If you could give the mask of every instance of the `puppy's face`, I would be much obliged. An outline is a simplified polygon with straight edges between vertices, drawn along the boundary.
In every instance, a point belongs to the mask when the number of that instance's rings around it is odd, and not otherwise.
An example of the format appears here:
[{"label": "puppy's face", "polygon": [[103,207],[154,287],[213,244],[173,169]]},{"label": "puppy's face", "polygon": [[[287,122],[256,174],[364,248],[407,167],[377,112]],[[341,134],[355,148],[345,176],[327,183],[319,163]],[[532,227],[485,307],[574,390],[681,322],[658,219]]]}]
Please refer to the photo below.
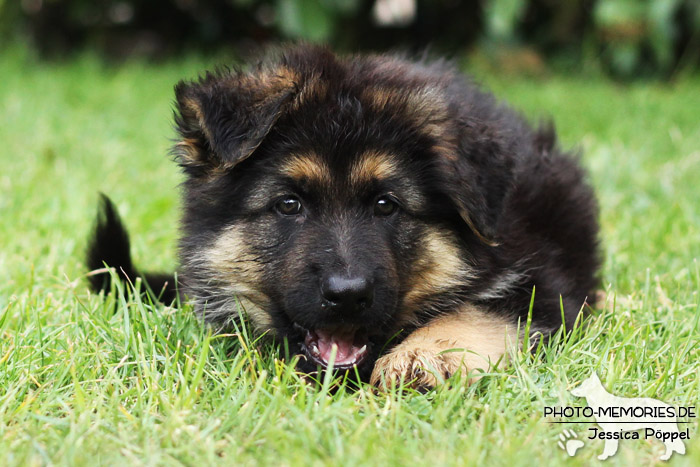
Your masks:
[{"label": "puppy's face", "polygon": [[[312,56],[296,56],[297,66],[287,63],[247,74],[210,76],[195,84],[180,84],[177,89],[179,111],[178,124],[183,140],[175,148],[186,174],[181,255],[185,291],[195,302],[197,311],[209,321],[224,323],[238,316],[239,304],[256,327],[277,337],[294,354],[302,354],[301,368],[308,371],[334,363],[335,368],[358,368],[361,374],[368,374],[383,347],[402,329],[420,324],[425,318],[454,304],[474,275],[465,247],[480,234],[463,226],[474,224],[464,204],[444,188],[452,182],[445,169],[445,150],[451,146],[444,105],[434,89],[393,87],[381,81],[351,80],[358,73],[333,62],[325,52],[315,51]],[[311,71],[304,72],[304,63],[315,60]],[[325,80],[318,72],[325,69]]]},{"label": "puppy's face", "polygon": [[[225,278],[235,292],[243,284],[257,293],[249,299],[259,310],[249,314],[257,326],[287,338],[294,351],[302,351],[310,364],[327,366],[332,357],[337,368],[361,364],[386,341],[388,332],[396,329],[396,322],[410,317],[402,306],[416,260],[423,259],[424,238],[429,231],[429,225],[420,219],[428,207],[409,166],[399,163],[396,155],[385,150],[366,147],[348,148],[340,153],[320,153],[321,149],[299,141],[292,147],[277,145],[275,135],[270,135],[270,142],[259,148],[260,153],[241,165],[238,178],[232,174],[227,192],[236,195],[221,197],[220,211],[225,212],[225,204],[240,204],[228,214],[229,224],[216,234],[213,246],[205,254],[214,277]],[[286,127],[279,135],[289,134]]]}]

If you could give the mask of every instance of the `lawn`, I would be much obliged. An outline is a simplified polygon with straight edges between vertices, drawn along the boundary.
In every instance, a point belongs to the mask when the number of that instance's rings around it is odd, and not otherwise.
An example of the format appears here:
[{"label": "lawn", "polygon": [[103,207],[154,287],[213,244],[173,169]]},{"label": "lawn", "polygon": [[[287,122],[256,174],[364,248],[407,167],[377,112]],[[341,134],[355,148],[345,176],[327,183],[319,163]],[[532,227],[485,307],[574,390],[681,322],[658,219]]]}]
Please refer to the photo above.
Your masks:
[{"label": "lawn", "polygon": [[[542,417],[545,405],[586,405],[568,392],[595,369],[608,389],[619,395],[655,397],[675,405],[697,405],[700,398],[700,98],[700,77],[683,77],[672,83],[617,84],[595,76],[505,77],[482,71],[479,79],[534,119],[553,117],[565,147],[579,147],[600,199],[605,266],[602,275],[609,303],[570,338],[543,356],[516,355],[513,364],[470,387],[445,387],[426,394],[375,394],[368,390],[331,392],[332,381],[306,382],[268,348],[257,350],[244,328],[237,334],[213,335],[193,318],[188,309],[154,306],[136,299],[105,300],[88,292],[82,259],[86,235],[94,218],[99,190],[112,196],[131,231],[134,254],[143,269],[174,269],[180,173],[166,155],[171,142],[172,86],[178,81],[216,63],[214,59],[192,58],[153,65],[139,61],[111,67],[89,54],[64,63],[38,62],[20,48],[0,53],[0,465],[163,465],[250,464],[507,465],[590,464],[602,450],[603,441],[586,439],[588,424],[570,425],[587,444],[571,459],[555,443],[564,427]],[[664,450],[660,441],[622,441],[617,455],[605,462],[611,465],[652,464]],[[700,465],[700,440],[694,420],[685,456],[673,455],[672,465]]]}]

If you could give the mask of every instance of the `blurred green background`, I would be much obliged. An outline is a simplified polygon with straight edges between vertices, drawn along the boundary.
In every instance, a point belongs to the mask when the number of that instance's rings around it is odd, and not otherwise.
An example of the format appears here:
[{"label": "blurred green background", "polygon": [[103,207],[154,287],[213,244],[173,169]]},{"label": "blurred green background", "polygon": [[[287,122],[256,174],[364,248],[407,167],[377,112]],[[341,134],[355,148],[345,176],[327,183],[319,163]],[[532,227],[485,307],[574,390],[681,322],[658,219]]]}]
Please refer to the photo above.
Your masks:
[{"label": "blurred green background", "polygon": [[456,55],[475,55],[500,68],[537,74],[552,68],[571,70],[595,69],[619,79],[653,78],[669,79],[682,70],[697,69],[700,64],[700,1],[694,0],[398,0],[0,0],[0,34],[3,44],[16,42],[29,43],[45,58],[61,58],[86,48],[96,50],[113,59],[132,57],[163,58],[187,52],[208,53],[224,50],[242,57],[255,52],[259,46],[272,41],[301,39],[328,43],[341,50],[404,48],[413,51],[429,47],[437,53]]},{"label": "blurred green background", "polygon": [[[596,368],[610,391],[620,395],[654,397],[672,404],[695,405],[700,398],[700,169],[700,0],[480,0],[456,1],[372,0],[201,0],[0,0],[0,462],[0,466],[191,465],[507,465],[594,465],[604,441],[588,441],[574,459],[557,447],[562,426],[542,419],[543,406],[583,404],[569,390]],[[114,199],[131,233],[134,259],[143,270],[173,271],[175,264],[181,173],[165,156],[175,134],[172,125],[173,84],[222,63],[247,62],[267,44],[298,39],[327,42],[340,51],[402,49],[447,55],[534,122],[552,117],[563,148],[579,151],[601,204],[602,287],[609,295],[607,307],[591,317],[581,336],[536,359],[524,352],[508,367],[467,388],[446,386],[431,394],[375,394],[371,391],[329,393],[302,379],[271,347],[257,349],[246,335],[222,334],[210,338],[189,312],[134,300],[103,299],[88,292],[83,257],[100,190]],[[661,442],[624,441],[608,465],[655,465],[663,447]],[[673,455],[673,465],[700,466],[700,438],[694,421],[686,456]]]}]

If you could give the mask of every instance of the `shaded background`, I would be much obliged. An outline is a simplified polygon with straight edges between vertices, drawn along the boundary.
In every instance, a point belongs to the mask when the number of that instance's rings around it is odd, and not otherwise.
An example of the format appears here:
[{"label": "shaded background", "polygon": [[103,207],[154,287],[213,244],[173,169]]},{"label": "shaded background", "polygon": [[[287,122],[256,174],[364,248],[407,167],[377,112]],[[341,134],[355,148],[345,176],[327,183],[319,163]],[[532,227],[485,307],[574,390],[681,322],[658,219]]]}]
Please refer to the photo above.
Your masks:
[{"label": "shaded background", "polygon": [[475,56],[490,64],[507,70],[542,73],[551,67],[575,71],[586,68],[599,70],[618,79],[653,78],[667,79],[682,70],[697,69],[700,64],[700,2],[692,0],[401,0],[18,0],[0,0],[0,36],[5,44],[15,42],[29,43],[45,58],[63,58],[86,47],[117,60],[135,56],[160,59],[187,52],[216,53],[222,50],[244,58],[271,41],[302,39],[328,43],[341,50],[423,49],[427,46],[438,53]]}]

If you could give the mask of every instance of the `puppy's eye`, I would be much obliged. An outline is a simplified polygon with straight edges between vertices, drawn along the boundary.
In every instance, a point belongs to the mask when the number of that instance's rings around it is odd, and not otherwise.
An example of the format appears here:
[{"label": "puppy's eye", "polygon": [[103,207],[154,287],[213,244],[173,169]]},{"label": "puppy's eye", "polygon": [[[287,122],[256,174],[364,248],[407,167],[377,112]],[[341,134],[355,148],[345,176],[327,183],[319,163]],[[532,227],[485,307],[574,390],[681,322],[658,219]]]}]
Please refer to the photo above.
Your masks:
[{"label": "puppy's eye", "polygon": [[289,216],[298,215],[302,210],[302,206],[301,201],[297,198],[293,196],[289,196],[279,200],[275,205],[276,211],[283,215]]},{"label": "puppy's eye", "polygon": [[392,214],[397,210],[398,206],[397,202],[391,197],[387,196],[383,196],[378,198],[374,206],[374,214],[377,216],[382,216],[386,217]]}]

